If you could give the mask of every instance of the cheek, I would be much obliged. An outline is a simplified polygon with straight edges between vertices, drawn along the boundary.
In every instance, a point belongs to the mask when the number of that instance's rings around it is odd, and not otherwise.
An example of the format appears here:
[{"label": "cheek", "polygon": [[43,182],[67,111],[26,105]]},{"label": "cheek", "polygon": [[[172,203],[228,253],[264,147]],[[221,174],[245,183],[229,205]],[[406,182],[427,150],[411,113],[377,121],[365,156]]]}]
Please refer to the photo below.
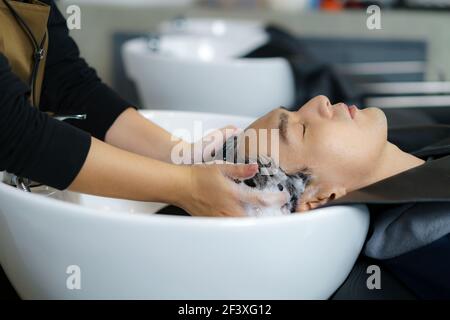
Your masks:
[{"label": "cheek", "polygon": [[312,167],[316,166],[323,171],[327,171],[331,176],[350,175],[360,175],[365,173],[370,164],[379,152],[378,147],[374,148],[373,138],[369,137],[368,134],[363,132],[356,127],[348,124],[341,125],[329,126],[318,132],[310,139],[311,144],[308,144],[308,157]]}]

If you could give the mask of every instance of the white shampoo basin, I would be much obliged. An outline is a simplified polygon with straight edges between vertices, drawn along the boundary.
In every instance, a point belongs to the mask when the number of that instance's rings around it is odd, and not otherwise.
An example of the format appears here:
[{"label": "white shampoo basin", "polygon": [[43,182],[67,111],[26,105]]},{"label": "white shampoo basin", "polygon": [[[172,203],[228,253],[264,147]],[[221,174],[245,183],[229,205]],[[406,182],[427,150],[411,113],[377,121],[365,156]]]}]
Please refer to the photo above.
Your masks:
[{"label": "white shampoo basin", "polygon": [[[288,62],[281,58],[244,59],[240,57],[263,44],[267,41],[267,35],[258,29],[256,24],[242,25],[237,22],[233,29],[233,22],[223,22],[225,32],[223,36],[213,36],[195,32],[162,34],[158,39],[154,38],[150,42],[145,38],[134,39],[124,43],[123,50],[124,63],[128,77],[135,82],[144,107],[150,109],[156,106],[163,109],[196,111],[255,116],[265,113],[277,106],[290,106],[294,100],[294,79]],[[241,29],[249,31],[236,32]],[[213,22],[208,22],[213,26]]]},{"label": "white shampoo basin", "polygon": [[[164,204],[137,202],[97,197],[58,190],[49,196],[23,192],[0,182],[0,262],[8,277],[21,297],[25,299],[327,299],[346,278],[362,248],[369,225],[369,215],[366,206],[340,206],[318,209],[305,214],[295,214],[280,217],[218,218],[204,218],[153,214]],[[205,130],[230,124],[246,127],[253,119],[211,114],[158,111],[144,111],[146,116],[171,131],[180,128],[190,129],[195,123],[202,122]],[[68,282],[76,273],[80,289],[68,286]]]}]

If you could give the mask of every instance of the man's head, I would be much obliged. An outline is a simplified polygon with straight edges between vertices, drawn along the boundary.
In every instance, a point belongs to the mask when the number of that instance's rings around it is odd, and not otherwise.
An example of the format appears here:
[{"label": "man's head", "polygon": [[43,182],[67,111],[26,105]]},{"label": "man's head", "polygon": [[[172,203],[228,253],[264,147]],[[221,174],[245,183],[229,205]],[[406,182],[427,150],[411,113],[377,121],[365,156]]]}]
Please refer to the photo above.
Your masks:
[{"label": "man's head", "polygon": [[[236,183],[243,183],[249,187],[272,192],[283,191],[289,193],[289,200],[281,209],[281,214],[287,214],[296,211],[297,206],[300,195],[304,192],[310,178],[310,176],[306,170],[288,174],[282,169],[275,165],[274,161],[264,155],[258,156],[254,158],[249,157],[242,145],[237,136],[234,136],[226,141],[221,151],[215,155],[215,160],[221,160],[232,163],[245,163],[256,162],[259,166],[259,170],[257,174],[251,178],[244,180],[235,180]],[[255,208],[249,208],[248,215],[271,215],[278,214],[279,210],[274,211],[272,210],[280,208],[269,208],[263,212],[253,212]],[[261,210],[262,208],[257,208]]]},{"label": "man's head", "polygon": [[[298,201],[297,210],[302,211],[311,209],[323,204],[332,199],[340,197],[353,190],[358,189],[380,159],[387,142],[387,123],[384,113],[378,108],[369,108],[360,110],[353,106],[349,107],[342,103],[332,104],[326,96],[317,96],[309,101],[297,111],[291,112],[281,108],[273,110],[250,125],[247,129],[279,129],[279,166],[286,175],[291,176],[300,175],[308,185]],[[269,135],[266,140],[271,144]]]}]

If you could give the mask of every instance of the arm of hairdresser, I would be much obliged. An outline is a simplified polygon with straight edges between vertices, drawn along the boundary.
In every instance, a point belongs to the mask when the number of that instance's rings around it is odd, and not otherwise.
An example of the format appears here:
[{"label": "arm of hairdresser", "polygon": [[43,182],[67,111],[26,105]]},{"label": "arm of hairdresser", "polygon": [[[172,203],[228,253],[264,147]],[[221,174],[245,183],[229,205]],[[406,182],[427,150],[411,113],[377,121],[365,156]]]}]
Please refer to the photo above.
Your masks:
[{"label": "arm of hairdresser", "polygon": [[178,166],[126,151],[105,143],[82,130],[63,122],[58,121],[30,105],[27,96],[29,89],[10,69],[7,59],[0,53],[0,170],[5,170],[60,189],[68,188],[72,190],[98,195],[146,201],[158,201],[174,204],[195,215],[234,216],[244,215],[244,203],[259,205],[282,204],[287,200],[282,194],[266,194],[249,190],[242,192],[241,185],[236,184],[227,178],[247,178],[253,176],[259,169],[254,165],[212,165]]},{"label": "arm of hairdresser", "polygon": [[[102,142],[111,131],[113,136],[116,125],[123,127],[129,114],[134,117],[129,105],[99,80],[95,73],[80,57],[76,45],[68,35],[64,20],[51,1],[52,6],[49,28],[50,45],[41,100],[41,110],[60,114],[87,113],[89,120],[76,123],[80,129],[53,119],[46,114],[30,106],[27,96],[30,89],[13,74],[5,57],[0,54],[0,168],[59,189],[69,189],[98,195],[149,201],[161,201],[180,206],[190,213],[200,215],[243,215],[243,203],[263,205],[275,202],[282,204],[280,194],[270,196],[257,192],[243,192],[225,176],[233,178],[243,178],[253,176],[257,169],[253,166],[177,166],[156,160],[166,160],[171,146],[167,143],[170,136],[160,128],[146,121],[145,131],[154,133],[155,142],[146,155],[157,159],[152,159],[123,150]],[[115,144],[113,137],[109,143]]]}]

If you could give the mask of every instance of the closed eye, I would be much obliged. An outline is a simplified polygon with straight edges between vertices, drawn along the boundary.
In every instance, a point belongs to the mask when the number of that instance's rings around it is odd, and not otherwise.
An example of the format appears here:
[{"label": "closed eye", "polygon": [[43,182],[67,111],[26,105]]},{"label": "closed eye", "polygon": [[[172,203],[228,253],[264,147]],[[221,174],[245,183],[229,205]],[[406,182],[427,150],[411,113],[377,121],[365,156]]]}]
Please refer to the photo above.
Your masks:
[{"label": "closed eye", "polygon": [[303,139],[305,136],[306,130],[306,126],[304,123],[303,125]]}]

